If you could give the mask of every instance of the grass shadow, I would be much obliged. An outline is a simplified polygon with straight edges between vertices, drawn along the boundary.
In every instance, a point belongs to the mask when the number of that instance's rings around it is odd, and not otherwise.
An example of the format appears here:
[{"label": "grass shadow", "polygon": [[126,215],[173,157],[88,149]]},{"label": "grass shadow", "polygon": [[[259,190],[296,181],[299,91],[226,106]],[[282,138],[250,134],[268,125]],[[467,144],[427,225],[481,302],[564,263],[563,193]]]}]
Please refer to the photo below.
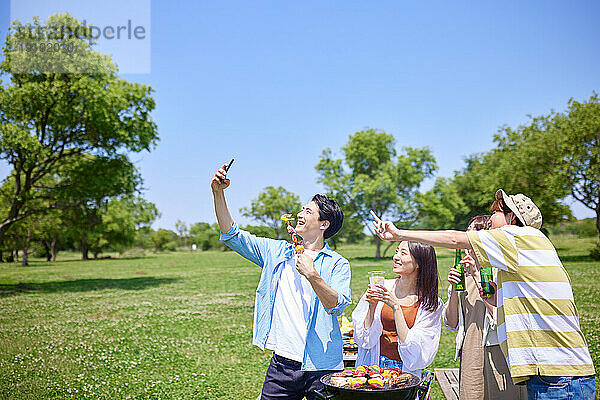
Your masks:
[{"label": "grass shadow", "polygon": [[84,279],[61,281],[54,281],[38,283],[28,282],[13,284],[0,284],[0,297],[3,297],[27,293],[57,293],[94,291],[108,289],[135,290],[142,290],[151,287],[155,287],[168,284],[175,282],[180,279],[168,278],[140,277],[120,279]]},{"label": "grass shadow", "polygon": [[590,262],[594,261],[589,254],[585,255],[571,255],[559,256],[560,260],[564,263],[565,262],[583,262],[585,261]]},{"label": "grass shadow", "polygon": [[[55,264],[69,263],[76,262],[84,262],[82,263],[91,262],[105,262],[125,260],[141,260],[151,258],[157,258],[153,255],[146,256],[135,256],[115,257],[93,258],[87,259],[89,260],[73,259],[59,260],[51,262],[43,261],[36,261],[42,264],[47,264],[51,266]],[[37,266],[36,264],[32,266]]]},{"label": "grass shadow", "polygon": [[[147,254],[149,255],[142,256],[130,255],[132,256],[114,257],[110,256],[97,258],[89,258],[88,260],[84,260],[77,258],[62,259],[54,261],[48,261],[40,259],[33,259],[29,260],[29,265],[23,267],[26,268],[32,268],[40,267],[53,266],[63,264],[67,264],[75,262],[88,262],[117,261],[128,260],[126,261],[137,260],[143,260],[147,259],[156,258],[156,254]],[[21,267],[21,260],[17,261],[5,261],[0,262],[0,266],[14,266]]]},{"label": "grass shadow", "polygon": [[371,256],[357,256],[353,257],[348,257],[348,258],[351,262],[352,260],[361,261],[367,261],[378,262],[385,261],[391,258],[392,257],[384,257],[378,258]]}]

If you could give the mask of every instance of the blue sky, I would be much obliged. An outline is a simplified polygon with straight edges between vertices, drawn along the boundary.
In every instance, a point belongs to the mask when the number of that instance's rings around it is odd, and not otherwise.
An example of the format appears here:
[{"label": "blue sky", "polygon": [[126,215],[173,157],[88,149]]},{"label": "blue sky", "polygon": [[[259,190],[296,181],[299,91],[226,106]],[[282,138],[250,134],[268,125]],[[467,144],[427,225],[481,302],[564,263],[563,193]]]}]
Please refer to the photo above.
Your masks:
[{"label": "blue sky", "polygon": [[[528,114],[537,115],[564,109],[570,96],[583,101],[600,88],[600,24],[596,23],[600,8],[598,1],[562,2],[533,1],[479,2],[312,2],[181,2],[151,1],[151,72],[147,74],[123,74],[123,78],[152,85],[157,106],[153,114],[161,140],[154,152],[131,155],[145,178],[145,197],[157,204],[162,216],[153,226],[173,229],[176,220],[215,222],[209,183],[216,168],[233,157],[237,158],[230,174],[233,183],[227,194],[232,215],[243,224],[251,222],[238,213],[267,185],[283,186],[306,201],[321,189],[314,168],[324,147],[338,153],[351,134],[367,126],[394,134],[397,146],[430,147],[439,165],[437,176],[451,176],[453,171],[462,168],[467,155],[492,149],[492,137],[499,126],[526,123]],[[5,0],[0,11],[2,37],[10,20],[10,6]],[[593,216],[581,206],[573,206],[576,217]],[[0,170],[3,176],[9,171],[4,165]],[[433,184],[429,179],[423,186],[424,190]]]}]

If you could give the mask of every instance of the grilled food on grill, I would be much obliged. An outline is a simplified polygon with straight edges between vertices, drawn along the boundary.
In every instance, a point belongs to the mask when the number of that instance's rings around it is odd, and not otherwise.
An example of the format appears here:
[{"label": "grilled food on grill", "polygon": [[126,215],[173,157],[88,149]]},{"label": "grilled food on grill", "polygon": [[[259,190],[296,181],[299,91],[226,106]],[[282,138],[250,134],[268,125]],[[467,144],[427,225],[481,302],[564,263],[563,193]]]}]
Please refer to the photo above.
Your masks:
[{"label": "grilled food on grill", "polygon": [[400,374],[390,377],[389,380],[390,385],[402,385],[408,381],[410,379],[412,375],[408,373],[400,373]]},{"label": "grilled food on grill", "polygon": [[372,365],[368,367],[368,371],[369,373],[373,372],[380,373],[380,367],[377,365]]},{"label": "grilled food on grill", "polygon": [[351,377],[333,376],[332,376],[330,380],[330,384],[337,387],[342,387],[346,385],[350,384],[350,379],[352,379]]},{"label": "grilled food on grill", "polygon": [[364,377],[355,377],[349,378],[349,382],[352,388],[360,388],[367,382],[367,378],[363,376]]},{"label": "grilled food on grill", "polygon": [[362,377],[366,375],[368,371],[368,367],[363,365],[361,365],[356,368],[354,372],[354,376],[358,377]]},{"label": "grilled food on grill", "polygon": [[331,374],[330,383],[332,386],[341,387],[349,387],[355,389],[389,389],[403,385],[413,377],[410,373],[402,373],[401,368],[391,367],[383,367],[381,368],[376,365],[370,366],[360,365],[353,370],[349,369]]},{"label": "grilled food on grill", "polygon": [[351,369],[347,369],[342,371],[333,373],[332,376],[337,377],[350,377],[354,376],[354,371]]},{"label": "grilled food on grill", "polygon": [[375,377],[368,380],[368,383],[371,388],[378,389],[382,389],[385,387],[383,378],[380,377],[378,378]]},{"label": "grilled food on grill", "polygon": [[394,377],[400,375],[401,371],[399,368],[389,367],[383,367],[385,368],[381,368],[381,373],[384,378],[388,378]]}]

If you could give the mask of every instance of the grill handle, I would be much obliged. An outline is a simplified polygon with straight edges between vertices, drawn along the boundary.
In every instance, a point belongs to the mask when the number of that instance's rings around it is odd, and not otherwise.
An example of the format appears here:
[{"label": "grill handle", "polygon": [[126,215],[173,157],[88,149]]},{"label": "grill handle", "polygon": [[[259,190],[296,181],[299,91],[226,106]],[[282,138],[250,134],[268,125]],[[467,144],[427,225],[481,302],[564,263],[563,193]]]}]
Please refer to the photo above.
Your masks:
[{"label": "grill handle", "polygon": [[318,389],[313,392],[318,396],[316,397],[318,397],[323,400],[330,400],[337,396],[337,393],[329,393],[326,388],[322,389]]},{"label": "grill handle", "polygon": [[432,371],[423,371],[423,378],[421,384],[418,386],[419,398],[424,400],[428,398],[431,388],[432,383],[435,375]]}]

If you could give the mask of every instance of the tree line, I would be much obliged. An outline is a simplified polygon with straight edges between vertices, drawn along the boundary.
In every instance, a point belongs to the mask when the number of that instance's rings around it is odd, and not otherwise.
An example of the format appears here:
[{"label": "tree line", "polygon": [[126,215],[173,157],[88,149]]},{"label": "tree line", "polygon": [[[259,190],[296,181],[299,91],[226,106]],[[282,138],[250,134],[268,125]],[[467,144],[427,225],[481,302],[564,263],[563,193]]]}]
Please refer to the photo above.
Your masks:
[{"label": "tree line", "polygon": [[[157,128],[150,115],[155,106],[151,87],[121,79],[110,57],[93,51],[91,33],[81,22],[67,14],[56,14],[42,24],[36,19],[25,25],[13,21],[7,37],[0,72],[0,157],[12,170],[0,187],[0,259],[12,260],[21,249],[23,265],[32,251],[53,260],[60,249],[80,249],[83,260],[108,250],[121,251],[132,246],[161,250],[193,245],[202,250],[220,248],[218,227],[201,221],[189,226],[179,220],[175,231],[149,228],[158,215],[157,207],[143,198],[143,179],[129,156],[154,149],[159,140]],[[315,169],[326,194],[336,199],[344,211],[345,221],[341,232],[329,241],[334,248],[339,242],[355,242],[364,239],[367,230],[376,244],[375,257],[380,258],[387,251],[371,229],[370,210],[402,227],[433,229],[463,229],[472,216],[486,213],[496,190],[501,187],[509,193],[523,193],[532,198],[543,214],[545,228],[574,218],[565,200],[571,197],[595,213],[596,235],[600,238],[600,103],[597,93],[585,101],[568,100],[566,111],[531,117],[527,124],[516,127],[502,126],[494,135],[494,149],[465,157],[465,166],[450,177],[438,177],[430,191],[420,191],[423,180],[433,177],[438,167],[431,150],[396,143],[394,136],[382,130],[366,129],[353,133],[338,153],[324,148]],[[49,36],[58,25],[77,33],[64,39],[79,52],[76,62],[67,57],[52,59],[53,65],[32,66],[30,59],[25,60],[33,71],[23,72],[14,66],[22,61],[10,49],[19,39],[19,32],[36,32]],[[299,197],[283,188],[268,186],[240,213],[255,220],[260,225],[245,227],[254,233],[275,238],[288,237],[279,215],[289,212],[295,213],[301,206]],[[87,69],[82,72],[69,72],[81,67],[82,62]],[[600,254],[600,241],[591,253]]]},{"label": "tree line", "polygon": [[[337,156],[329,149],[324,149],[316,168],[319,182],[325,187],[326,194],[336,199],[343,209],[345,215],[344,228],[333,242],[358,240],[366,227],[376,245],[375,258],[381,257],[381,242],[372,230],[370,210],[404,228],[441,229],[464,229],[472,216],[490,213],[489,207],[497,189],[502,188],[509,193],[523,193],[532,198],[541,211],[544,219],[543,231],[563,222],[575,220],[566,200],[570,197],[595,213],[595,235],[600,239],[600,100],[596,92],[586,101],[569,100],[565,112],[552,111],[545,115],[530,117],[529,123],[513,128],[503,125],[494,136],[495,147],[489,151],[466,156],[464,168],[456,171],[452,177],[438,177],[430,190],[424,192],[418,191],[424,179],[432,177],[437,169],[436,161],[429,148],[414,148],[406,145],[398,152],[394,136],[381,130],[367,129],[352,134]],[[293,209],[290,204],[280,207],[284,197],[294,196],[281,188],[269,188],[265,189],[244,213],[274,228],[276,236],[284,228],[277,220],[278,215]],[[596,258],[600,258],[600,242],[589,253]]]}]

